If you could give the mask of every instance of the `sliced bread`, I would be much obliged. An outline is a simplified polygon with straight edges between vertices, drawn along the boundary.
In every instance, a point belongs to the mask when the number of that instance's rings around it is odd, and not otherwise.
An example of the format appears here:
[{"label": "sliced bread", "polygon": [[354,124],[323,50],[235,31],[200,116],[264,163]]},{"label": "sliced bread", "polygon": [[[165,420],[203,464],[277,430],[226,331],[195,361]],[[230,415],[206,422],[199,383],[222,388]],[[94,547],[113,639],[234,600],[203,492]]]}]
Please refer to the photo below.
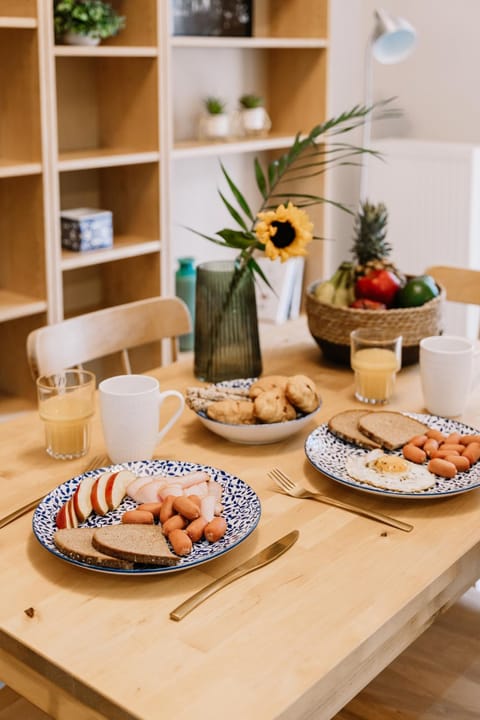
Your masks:
[{"label": "sliced bread", "polygon": [[368,411],[357,409],[350,409],[338,413],[330,418],[328,425],[330,432],[344,440],[353,443],[358,446],[368,449],[379,448],[380,444],[360,431],[358,424],[360,418],[367,414]]},{"label": "sliced bread", "polygon": [[92,543],[97,550],[112,556],[138,563],[165,566],[176,565],[181,559],[172,553],[169,548],[160,526],[148,525],[121,524],[96,528],[93,534]]},{"label": "sliced bread", "polygon": [[395,411],[373,411],[365,414],[358,419],[358,428],[363,433],[386,449],[393,450],[400,448],[416,435],[423,434],[429,429],[427,425],[416,419]]},{"label": "sliced bread", "polygon": [[82,527],[78,528],[60,529],[55,532],[53,539],[56,546],[63,554],[73,559],[87,564],[122,569],[133,569],[133,562],[119,558],[114,557],[97,550],[92,544],[92,539],[95,528]]}]

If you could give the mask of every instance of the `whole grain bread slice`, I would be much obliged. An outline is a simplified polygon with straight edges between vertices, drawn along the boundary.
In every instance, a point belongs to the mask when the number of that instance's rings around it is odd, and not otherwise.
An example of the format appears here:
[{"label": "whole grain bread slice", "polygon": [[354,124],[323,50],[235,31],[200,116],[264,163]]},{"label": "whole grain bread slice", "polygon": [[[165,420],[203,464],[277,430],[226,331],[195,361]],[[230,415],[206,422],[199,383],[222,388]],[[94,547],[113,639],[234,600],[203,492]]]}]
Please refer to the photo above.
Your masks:
[{"label": "whole grain bread slice", "polygon": [[81,527],[79,528],[59,529],[54,534],[53,539],[56,546],[63,554],[75,560],[83,562],[87,564],[120,569],[133,569],[133,562],[123,559],[111,556],[96,549],[92,544],[93,533],[95,529],[88,527]]},{"label": "whole grain bread slice", "polygon": [[363,433],[359,430],[358,425],[359,419],[369,412],[361,409],[350,409],[338,413],[330,418],[328,425],[329,430],[335,435],[362,448],[370,449],[379,448],[380,444]]},{"label": "whole grain bread slice", "polygon": [[159,525],[148,525],[120,524],[96,528],[93,534],[92,541],[93,546],[98,550],[112,556],[137,563],[165,566],[173,566],[179,562],[180,558],[172,553]]},{"label": "whole grain bread slice", "polygon": [[363,433],[386,449],[393,450],[400,448],[416,435],[423,434],[429,429],[427,425],[420,421],[402,413],[394,411],[372,411],[359,418],[358,423],[359,430]]}]

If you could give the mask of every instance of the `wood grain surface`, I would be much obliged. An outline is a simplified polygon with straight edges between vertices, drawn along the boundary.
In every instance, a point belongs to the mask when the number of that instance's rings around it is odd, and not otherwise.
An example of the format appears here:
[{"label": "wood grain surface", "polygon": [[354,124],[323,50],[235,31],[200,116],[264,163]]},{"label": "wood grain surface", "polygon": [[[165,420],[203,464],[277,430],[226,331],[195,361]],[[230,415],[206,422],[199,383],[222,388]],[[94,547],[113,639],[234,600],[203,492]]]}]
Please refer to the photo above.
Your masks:
[{"label": "wood grain surface", "polygon": [[[315,380],[323,402],[309,429],[281,444],[266,446],[237,446],[209,433],[189,409],[156,449],[157,456],[212,465],[242,478],[255,489],[262,502],[262,518],[256,531],[236,549],[198,568],[159,577],[120,577],[94,573],[62,561],[46,552],[32,536],[30,514],[1,530],[0,676],[8,685],[56,718],[141,718],[146,720],[174,716],[178,720],[195,717],[300,720],[301,718],[329,719],[388,665],[480,576],[480,494],[478,490],[444,500],[426,501],[395,500],[356,492],[330,481],[309,465],[304,453],[305,436],[338,410],[360,406],[354,399],[352,371],[324,364],[303,319],[264,335],[264,374],[305,372]],[[34,412],[2,424],[0,439],[1,515],[80,472],[85,461],[54,461],[44,453],[41,423]],[[169,611],[196,591],[294,527],[300,530],[299,542],[280,559],[219,592],[178,624],[168,620]],[[337,509],[279,494],[266,474],[275,465],[313,489],[387,513],[414,524],[414,531],[407,534]],[[400,371],[392,409],[423,411],[417,366]],[[189,360],[155,371],[163,390],[174,388],[182,391],[195,382]],[[480,428],[478,393],[472,399],[463,420]],[[97,412],[90,456],[105,451]]]}]

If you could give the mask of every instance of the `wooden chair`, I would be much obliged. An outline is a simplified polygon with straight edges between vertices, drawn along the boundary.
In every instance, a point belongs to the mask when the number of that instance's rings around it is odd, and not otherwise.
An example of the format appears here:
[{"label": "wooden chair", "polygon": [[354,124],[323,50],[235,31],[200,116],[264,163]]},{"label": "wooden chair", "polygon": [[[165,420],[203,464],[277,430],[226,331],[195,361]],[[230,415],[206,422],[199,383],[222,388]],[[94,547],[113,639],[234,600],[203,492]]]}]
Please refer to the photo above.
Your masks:
[{"label": "wooden chair", "polygon": [[124,373],[132,373],[128,350],[157,341],[170,339],[172,360],[176,360],[178,352],[178,337],[191,331],[191,319],[189,311],[185,303],[176,297],[153,297],[77,316],[58,323],[45,326],[31,332],[27,338],[27,356],[32,375],[35,379],[40,375],[58,372],[66,368],[73,367],[117,353],[121,353],[121,365]]},{"label": "wooden chair", "polygon": [[445,288],[447,300],[467,304],[480,305],[480,270],[476,270],[450,266],[433,266],[426,269],[426,274],[430,275],[440,284]]}]

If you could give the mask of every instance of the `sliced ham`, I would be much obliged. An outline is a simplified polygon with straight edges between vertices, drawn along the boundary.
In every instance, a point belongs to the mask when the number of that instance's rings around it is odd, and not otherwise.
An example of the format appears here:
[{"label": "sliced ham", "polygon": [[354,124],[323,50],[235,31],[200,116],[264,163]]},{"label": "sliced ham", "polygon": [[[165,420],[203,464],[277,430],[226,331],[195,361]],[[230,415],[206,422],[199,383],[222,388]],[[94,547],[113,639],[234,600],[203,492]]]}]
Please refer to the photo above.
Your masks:
[{"label": "sliced ham", "polygon": [[207,482],[211,479],[208,473],[204,471],[193,471],[177,478],[176,477],[176,481],[184,488],[189,488],[200,483]]},{"label": "sliced ham", "polygon": [[167,487],[167,483],[164,479],[158,478],[142,485],[139,489],[138,488],[133,496],[132,496],[134,500],[140,504],[147,503],[154,503],[159,501],[160,493],[163,488]]},{"label": "sliced ham", "polygon": [[[166,498],[169,495],[180,496],[184,494],[182,486],[177,483],[173,484],[167,484],[160,489],[159,496],[162,499]],[[178,478],[174,478],[177,482]],[[172,480],[172,478],[169,479]]]}]

